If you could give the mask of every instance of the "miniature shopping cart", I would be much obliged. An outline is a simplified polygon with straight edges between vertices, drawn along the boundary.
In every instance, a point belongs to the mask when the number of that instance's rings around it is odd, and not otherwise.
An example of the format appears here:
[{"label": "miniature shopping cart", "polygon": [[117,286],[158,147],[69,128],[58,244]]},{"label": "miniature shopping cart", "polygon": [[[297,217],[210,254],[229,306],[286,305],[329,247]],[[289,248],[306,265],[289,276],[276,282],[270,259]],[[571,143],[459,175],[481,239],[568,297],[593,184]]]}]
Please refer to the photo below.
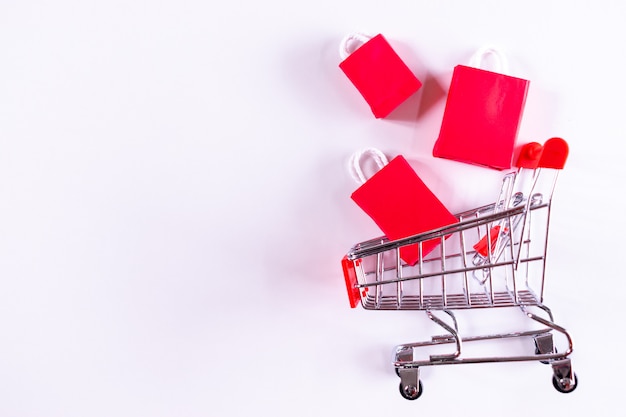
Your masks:
[{"label": "miniature shopping cart", "polygon": [[[573,349],[572,338],[566,330],[555,323],[550,309],[543,303],[548,233],[552,196],[558,173],[563,168],[568,152],[567,142],[559,138],[551,138],[542,146],[536,143],[527,144],[521,151],[516,171],[505,175],[499,196],[493,204],[466,211],[457,215],[457,223],[394,241],[383,237],[356,244],[343,259],[342,264],[351,305],[355,308],[359,301],[366,310],[423,310],[431,320],[445,330],[445,334],[424,342],[399,345],[394,350],[393,365],[400,380],[400,394],[407,399],[416,400],[423,392],[419,369],[424,366],[454,364],[521,361],[539,361],[551,365],[553,372],[553,385],[560,392],[567,393],[576,389],[577,381],[569,357]],[[462,337],[454,311],[472,309],[491,309],[514,307],[523,313],[520,324],[530,325],[518,331]],[[485,341],[495,342],[528,339],[529,352],[513,356],[471,357],[465,354],[466,343]],[[401,259],[401,251],[409,249],[418,252],[417,262],[411,266]],[[438,247],[429,253],[423,254],[423,243],[438,240]],[[446,352],[423,355],[434,348],[447,348]],[[565,347],[555,345],[555,334]]]}]

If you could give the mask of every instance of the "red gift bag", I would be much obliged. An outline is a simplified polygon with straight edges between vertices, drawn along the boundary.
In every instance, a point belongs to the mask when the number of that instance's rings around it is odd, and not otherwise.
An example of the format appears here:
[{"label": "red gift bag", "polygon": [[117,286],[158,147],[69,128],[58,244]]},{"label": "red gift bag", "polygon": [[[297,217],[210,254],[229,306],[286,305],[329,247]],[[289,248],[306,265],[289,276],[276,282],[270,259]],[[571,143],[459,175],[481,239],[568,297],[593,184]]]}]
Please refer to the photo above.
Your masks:
[{"label": "red gift bag", "polygon": [[478,68],[486,55],[493,54],[503,68],[506,61],[503,55],[494,48],[483,48],[474,55],[472,63],[478,67],[458,65],[454,69],[443,117],[440,133],[433,150],[433,156],[503,170],[511,167],[514,149],[526,99],[529,81],[507,75]]},{"label": "red gift bag", "polygon": [[[361,94],[369,105],[376,118],[384,118],[420,88],[422,84],[392,48],[385,38],[380,34],[371,38],[365,35],[355,34],[346,37],[339,48],[343,61],[338,65]],[[349,46],[353,42],[361,45],[350,54]]]},{"label": "red gift bag", "polygon": [[[356,177],[361,180],[362,185],[350,196],[372,219],[390,240],[395,240],[456,223],[458,219],[451,213],[447,209],[418,176],[403,156],[398,156],[393,159],[367,180],[361,174]],[[407,264],[414,265],[418,260],[418,245],[401,248],[400,256]],[[425,256],[441,243],[441,239],[433,239],[422,243],[422,256]],[[378,157],[377,163],[380,167],[382,158]],[[355,160],[358,164],[359,155]]]}]

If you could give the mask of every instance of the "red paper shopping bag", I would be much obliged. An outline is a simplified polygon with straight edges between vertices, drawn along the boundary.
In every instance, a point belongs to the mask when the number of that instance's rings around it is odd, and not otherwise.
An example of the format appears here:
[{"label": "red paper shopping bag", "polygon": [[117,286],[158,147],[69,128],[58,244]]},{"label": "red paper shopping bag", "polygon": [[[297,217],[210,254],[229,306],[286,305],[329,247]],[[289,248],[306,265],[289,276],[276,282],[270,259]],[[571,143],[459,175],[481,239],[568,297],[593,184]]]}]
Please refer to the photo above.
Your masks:
[{"label": "red paper shopping bag", "polygon": [[[457,218],[445,208],[441,202],[424,183],[411,167],[404,157],[398,155],[370,178],[355,191],[351,197],[374,221],[391,241],[459,222]],[[418,249],[417,245],[401,248],[400,255],[407,264],[414,265],[418,260]],[[440,239],[433,239],[422,243],[422,255],[424,256],[434,249],[440,243]]]},{"label": "red paper shopping bag", "polygon": [[[458,65],[454,69],[443,117],[440,133],[433,150],[433,156],[503,170],[511,167],[514,149],[526,99],[529,84],[527,80],[470,66]],[[503,56],[493,49],[486,49],[478,52],[481,61],[486,54],[493,53],[503,61]]]},{"label": "red paper shopping bag", "polygon": [[338,65],[361,94],[369,105],[376,118],[384,118],[400,104],[408,98],[420,88],[422,84],[402,60],[382,35],[378,34],[370,39],[361,35],[353,35],[344,39],[344,44],[352,39],[364,43],[351,53],[347,53],[347,46],[343,47],[345,59]]}]

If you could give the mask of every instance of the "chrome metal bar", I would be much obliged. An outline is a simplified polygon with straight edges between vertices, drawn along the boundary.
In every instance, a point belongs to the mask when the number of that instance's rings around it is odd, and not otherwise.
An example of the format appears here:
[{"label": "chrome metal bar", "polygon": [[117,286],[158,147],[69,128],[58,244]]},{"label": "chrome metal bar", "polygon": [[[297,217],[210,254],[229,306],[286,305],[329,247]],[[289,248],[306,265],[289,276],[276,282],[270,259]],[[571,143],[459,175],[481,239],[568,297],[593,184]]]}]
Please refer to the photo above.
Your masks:
[{"label": "chrome metal bar", "polygon": [[422,241],[426,241],[438,238],[464,230],[491,223],[504,218],[509,215],[514,215],[524,213],[525,206],[520,206],[500,212],[475,219],[465,221],[442,227],[426,232],[393,241],[385,241],[382,243],[361,248],[358,243],[348,255],[351,260],[368,256],[381,252],[401,247],[407,245],[416,244]]},{"label": "chrome metal bar", "polygon": [[[362,288],[395,283],[399,281],[404,281],[421,280],[442,275],[441,271],[425,274],[419,274],[416,276],[406,276],[401,279],[393,279],[383,280],[379,282],[359,284],[356,286]],[[459,274],[465,272],[469,272],[486,268],[485,265],[470,267],[445,271],[445,275]],[[514,263],[513,261],[509,261],[505,262],[501,262],[494,264],[488,266],[488,269],[510,265]],[[521,262],[531,262],[544,259],[540,256],[530,258],[521,260]]]},{"label": "chrome metal bar", "polygon": [[[496,340],[514,338],[537,336],[544,334],[548,334],[553,330],[549,328],[541,329],[525,331],[475,336],[461,338],[461,343],[468,343],[476,341]],[[453,337],[447,336],[434,336],[431,341],[404,344],[397,347],[396,350],[401,349],[405,350],[443,344],[447,344],[456,343]],[[533,358],[537,358],[534,355]]]},{"label": "chrome metal bar", "polygon": [[402,282],[403,272],[402,263],[400,255],[399,250],[396,250],[396,276],[399,281],[396,284],[397,303],[397,307],[400,308],[403,294],[403,280]]},{"label": "chrome metal bar", "polygon": [[[520,291],[520,302],[515,301],[510,291],[504,291],[494,292],[494,298],[492,301],[487,290],[483,293],[471,293],[471,306],[467,301],[466,295],[461,293],[453,294],[448,294],[448,304],[447,309],[454,310],[460,310],[474,308],[484,308],[513,307],[522,304],[526,306],[535,306],[540,304],[538,298],[530,291]],[[420,301],[418,296],[408,296],[404,295],[402,302],[402,310],[443,310],[445,307],[441,295],[425,295],[423,301]],[[370,310],[398,310],[396,296],[382,296],[380,303],[377,307],[374,295],[367,295],[363,301],[363,308]]]},{"label": "chrome metal bar", "polygon": [[471,301],[470,292],[468,272],[467,270],[468,266],[466,251],[465,235],[465,231],[460,231],[460,240],[461,250],[463,265],[463,289],[466,295],[468,305],[471,305]]},{"label": "chrome metal bar", "polygon": [[446,278],[445,271],[446,273],[446,264],[445,260],[446,258],[445,253],[446,255],[445,246],[445,237],[441,237],[440,247],[441,249],[441,273],[442,271],[441,277],[442,295],[443,299],[444,307],[448,305],[447,295]]},{"label": "chrome metal bar", "polygon": [[543,302],[544,295],[545,281],[546,264],[545,260],[547,256],[548,240],[549,233],[547,232],[549,228],[551,209],[550,205],[548,208],[546,223],[546,229],[543,254],[544,256],[544,261],[542,267],[542,278],[541,283],[540,294],[539,294],[541,302]]},{"label": "chrome metal bar", "polygon": [[[511,277],[513,284],[513,290],[515,302],[518,303],[520,302],[519,297],[517,283],[517,267],[518,263],[516,261],[516,267],[511,268]],[[510,235],[509,241],[513,242],[513,234],[514,232],[512,228],[511,222],[511,218],[509,216],[508,220],[509,232],[509,237]],[[509,254],[514,261],[515,258],[514,245],[508,244],[510,250]],[[508,275],[508,268],[507,273]]]},{"label": "chrome metal bar", "polygon": [[[421,277],[423,274],[423,249],[422,242],[418,242],[418,253],[419,261],[418,272]],[[423,280],[420,280],[419,283],[420,305],[423,309],[424,303],[424,289]]]},{"label": "chrome metal bar", "polygon": [[376,306],[379,307],[380,305],[380,301],[381,283],[385,280],[383,275],[384,271],[383,258],[383,253],[378,253],[377,257],[376,272],[375,300]]},{"label": "chrome metal bar", "polygon": [[[515,362],[532,361],[546,361],[562,359],[567,356],[560,353],[553,353],[551,354],[538,355],[540,354],[513,356],[496,356],[488,357],[490,356],[471,358],[458,358],[446,360],[439,360],[417,361],[410,363],[410,366],[415,367],[428,366],[443,365],[466,364],[489,363]],[[406,366],[409,364],[398,362],[394,362],[394,366]]]}]

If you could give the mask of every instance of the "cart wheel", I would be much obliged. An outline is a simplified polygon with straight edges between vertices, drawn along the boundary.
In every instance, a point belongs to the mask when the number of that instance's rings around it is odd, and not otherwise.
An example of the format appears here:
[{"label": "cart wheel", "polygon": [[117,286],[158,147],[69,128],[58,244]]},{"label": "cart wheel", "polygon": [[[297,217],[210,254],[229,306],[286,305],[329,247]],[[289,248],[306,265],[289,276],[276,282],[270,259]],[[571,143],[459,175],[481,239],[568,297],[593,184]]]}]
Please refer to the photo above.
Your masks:
[{"label": "cart wheel", "polygon": [[421,381],[418,382],[418,388],[413,385],[409,385],[405,386],[401,383],[399,385],[399,389],[400,393],[405,399],[410,400],[416,400],[422,395],[423,391],[423,386]]},{"label": "cart wheel", "polygon": [[572,373],[571,378],[566,378],[560,379],[554,374],[552,380],[554,388],[558,391],[562,393],[569,393],[575,390],[577,386],[578,379],[575,373]]}]

